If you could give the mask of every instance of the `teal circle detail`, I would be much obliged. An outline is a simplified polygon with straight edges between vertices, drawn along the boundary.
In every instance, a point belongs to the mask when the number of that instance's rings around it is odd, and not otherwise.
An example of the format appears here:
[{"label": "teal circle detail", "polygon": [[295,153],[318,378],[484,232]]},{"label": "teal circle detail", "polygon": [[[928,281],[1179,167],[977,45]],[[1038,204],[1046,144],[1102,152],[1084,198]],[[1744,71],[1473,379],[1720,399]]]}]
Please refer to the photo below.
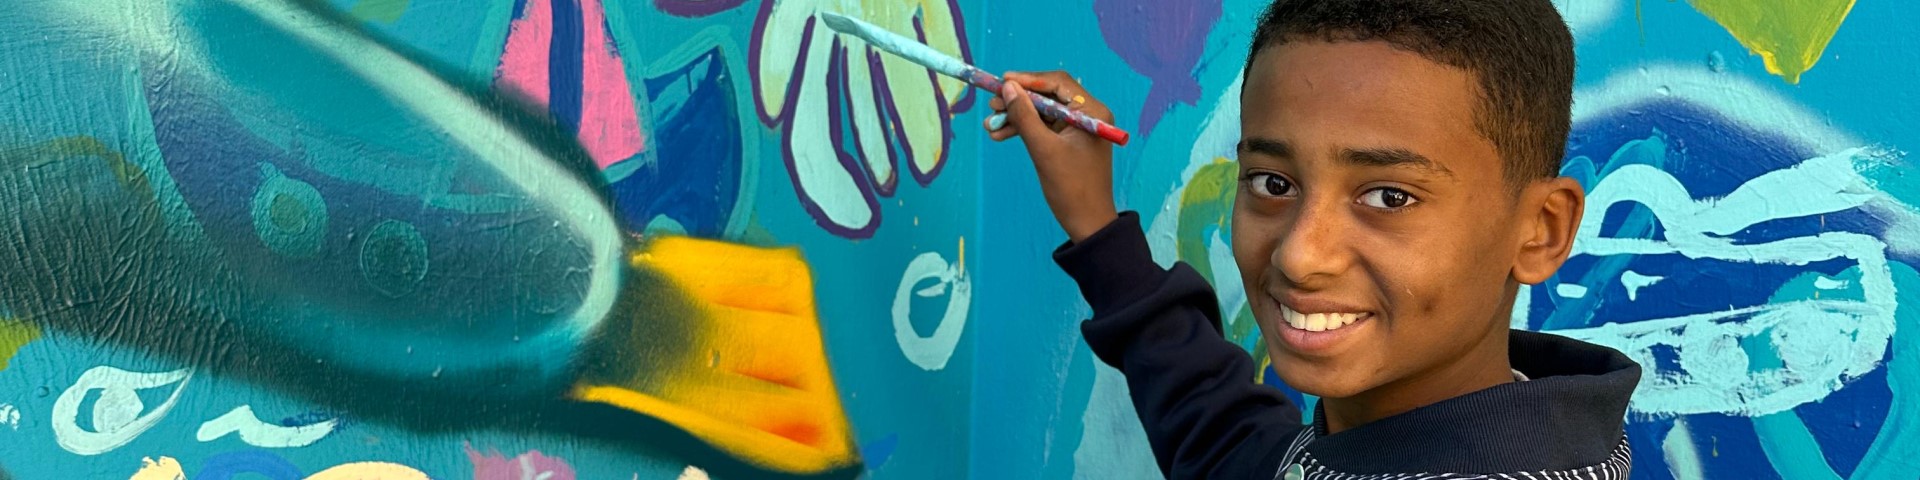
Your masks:
[{"label": "teal circle detail", "polygon": [[1304,467],[1298,463],[1293,463],[1287,467],[1283,476],[1284,480],[1305,480]]},{"label": "teal circle detail", "polygon": [[324,199],[314,187],[302,181],[284,176],[277,171],[269,170],[251,201],[251,216],[256,235],[269,250],[283,256],[305,258],[318,254],[326,233],[329,215]]},{"label": "teal circle detail", "polygon": [[413,293],[425,276],[429,267],[427,243],[416,228],[405,222],[394,220],[384,220],[372,228],[361,245],[359,263],[363,278],[375,289],[385,295],[397,298]]}]

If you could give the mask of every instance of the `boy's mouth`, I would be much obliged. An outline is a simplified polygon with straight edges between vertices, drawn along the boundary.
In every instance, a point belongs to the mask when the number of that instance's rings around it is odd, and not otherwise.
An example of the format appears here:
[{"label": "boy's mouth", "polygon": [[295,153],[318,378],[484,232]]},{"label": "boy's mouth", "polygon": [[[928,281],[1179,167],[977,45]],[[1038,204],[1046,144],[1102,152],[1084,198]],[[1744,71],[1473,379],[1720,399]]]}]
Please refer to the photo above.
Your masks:
[{"label": "boy's mouth", "polygon": [[1345,339],[1360,329],[1373,317],[1373,313],[1342,305],[1290,297],[1291,302],[1274,301],[1281,315],[1278,335],[1291,351],[1316,357],[1334,354]]},{"label": "boy's mouth", "polygon": [[1345,312],[1301,313],[1282,304],[1278,306],[1282,314],[1284,322],[1290,327],[1311,332],[1319,332],[1336,330],[1351,325],[1372,315],[1366,312]]}]

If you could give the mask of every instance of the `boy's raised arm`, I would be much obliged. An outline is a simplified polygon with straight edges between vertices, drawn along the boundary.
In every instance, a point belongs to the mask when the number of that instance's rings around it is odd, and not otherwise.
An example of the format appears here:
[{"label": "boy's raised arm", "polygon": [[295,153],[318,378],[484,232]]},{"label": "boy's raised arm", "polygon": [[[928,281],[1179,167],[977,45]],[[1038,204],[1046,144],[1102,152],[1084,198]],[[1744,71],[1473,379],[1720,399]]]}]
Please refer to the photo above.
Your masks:
[{"label": "boy's raised arm", "polygon": [[1192,268],[1180,263],[1169,271],[1153,261],[1136,213],[1115,214],[1111,192],[1111,146],[1091,134],[1044,123],[1024,95],[1022,84],[1111,123],[1111,113],[1064,72],[1035,75],[1008,73],[1009,89],[990,103],[991,108],[1008,111],[1008,127],[993,131],[995,141],[1021,136],[1035,162],[1048,203],[1072,241],[1054,252],[1055,261],[1076,281],[1095,314],[1081,328],[1097,357],[1125,373],[1133,401],[1163,473],[1172,478],[1270,478],[1278,468],[1285,449],[1302,428],[1298,408],[1276,389],[1253,383],[1258,368],[1248,354],[1224,338],[1219,326],[1218,302],[1211,288]]},{"label": "boy's raised arm", "polygon": [[1170,478],[1269,478],[1278,467],[1285,448],[1302,427],[1298,408],[1275,388],[1253,383],[1257,368],[1248,354],[1224,338],[1219,328],[1217,300],[1211,288],[1192,268],[1182,263],[1167,271],[1152,261],[1137,215],[1129,212],[1080,243],[1061,247],[1054,260],[1076,280],[1095,313],[1081,328],[1097,357],[1125,373],[1133,401],[1163,472]]}]

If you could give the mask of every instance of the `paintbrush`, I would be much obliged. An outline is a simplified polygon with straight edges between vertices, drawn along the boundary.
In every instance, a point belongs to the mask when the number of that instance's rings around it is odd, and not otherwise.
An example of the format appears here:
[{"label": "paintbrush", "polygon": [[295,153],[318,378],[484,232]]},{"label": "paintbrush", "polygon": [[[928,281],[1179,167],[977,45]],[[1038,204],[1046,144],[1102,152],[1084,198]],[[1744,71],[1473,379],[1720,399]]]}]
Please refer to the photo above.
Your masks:
[{"label": "paintbrush", "polygon": [[[1003,84],[1003,80],[919,42],[856,19],[832,13],[821,13],[821,17],[826,25],[836,31],[863,39],[869,44],[943,74],[963,80],[979,88],[998,94]],[[1027,92],[1039,112],[1050,120],[1063,121],[1119,145],[1126,145],[1131,134],[1114,126],[1068,107],[1045,96]]]}]

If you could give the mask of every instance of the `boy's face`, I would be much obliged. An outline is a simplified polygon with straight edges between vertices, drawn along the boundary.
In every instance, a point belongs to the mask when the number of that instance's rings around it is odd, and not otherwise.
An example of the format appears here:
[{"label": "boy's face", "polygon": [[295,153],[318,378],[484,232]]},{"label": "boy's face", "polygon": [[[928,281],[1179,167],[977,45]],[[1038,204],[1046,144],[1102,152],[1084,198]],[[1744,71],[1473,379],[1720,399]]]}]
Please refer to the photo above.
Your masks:
[{"label": "boy's face", "polygon": [[1278,374],[1293,388],[1332,399],[1354,397],[1384,386],[1459,376],[1459,365],[1493,358],[1505,366],[1505,336],[1516,256],[1529,235],[1515,208],[1518,200],[1504,181],[1501,153],[1473,125],[1480,89],[1472,74],[1381,43],[1298,41],[1266,48],[1249,68],[1242,99],[1241,187],[1236,202],[1232,232],[1235,257]]}]

